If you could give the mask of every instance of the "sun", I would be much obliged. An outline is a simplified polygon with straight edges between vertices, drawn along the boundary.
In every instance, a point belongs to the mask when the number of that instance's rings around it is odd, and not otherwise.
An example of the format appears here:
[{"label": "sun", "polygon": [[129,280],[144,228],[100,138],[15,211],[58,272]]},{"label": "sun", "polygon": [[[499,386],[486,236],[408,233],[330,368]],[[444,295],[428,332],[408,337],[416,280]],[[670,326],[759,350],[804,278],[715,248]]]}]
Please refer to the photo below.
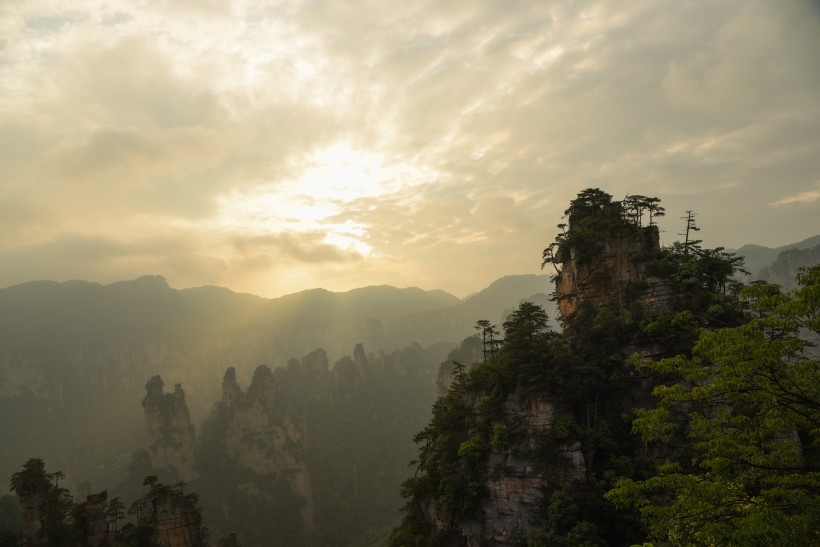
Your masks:
[{"label": "sun", "polygon": [[424,169],[402,162],[393,161],[379,153],[357,149],[344,141],[316,151],[298,163],[295,176],[288,180],[259,182],[252,190],[234,190],[223,195],[218,199],[219,211],[217,223],[222,229],[244,233],[265,234],[291,232],[324,232],[323,242],[366,257],[373,251],[368,239],[368,225],[350,212],[354,203],[362,198],[378,198],[407,188],[431,177]]}]

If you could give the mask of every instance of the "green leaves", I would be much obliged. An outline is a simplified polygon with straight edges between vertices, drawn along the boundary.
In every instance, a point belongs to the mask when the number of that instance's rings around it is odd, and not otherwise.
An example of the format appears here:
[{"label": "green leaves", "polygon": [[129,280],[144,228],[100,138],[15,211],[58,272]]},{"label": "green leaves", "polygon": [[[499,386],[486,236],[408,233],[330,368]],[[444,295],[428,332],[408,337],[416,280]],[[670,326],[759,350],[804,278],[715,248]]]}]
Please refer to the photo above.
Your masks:
[{"label": "green leaves", "polygon": [[801,273],[799,290],[785,295],[772,286],[753,285],[742,293],[755,306],[756,318],[741,327],[702,332],[689,359],[680,356],[655,363],[641,360],[640,365],[678,379],[672,386],[659,385],[652,394],[659,399],[657,408],[637,410],[632,430],[666,455],[666,462],[658,467],[655,475],[643,481],[622,480],[606,496],[617,506],[638,509],[654,538],[679,544],[736,545],[766,545],[775,544],[814,545],[820,540],[820,391],[820,362],[809,360],[803,352],[807,343],[800,338],[801,331],[816,323],[820,306],[820,265]]}]

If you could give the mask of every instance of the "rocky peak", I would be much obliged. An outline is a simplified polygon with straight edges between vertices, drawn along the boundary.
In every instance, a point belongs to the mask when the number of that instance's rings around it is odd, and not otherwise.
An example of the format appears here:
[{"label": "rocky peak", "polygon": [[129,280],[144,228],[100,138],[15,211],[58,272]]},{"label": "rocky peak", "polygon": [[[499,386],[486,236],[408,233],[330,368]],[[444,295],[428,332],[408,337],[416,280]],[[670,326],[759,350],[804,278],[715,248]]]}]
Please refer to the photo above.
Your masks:
[{"label": "rocky peak", "polygon": [[222,404],[227,409],[231,409],[234,405],[241,395],[241,390],[236,379],[236,372],[234,367],[229,367],[226,372],[223,378],[222,391]]},{"label": "rocky peak", "polygon": [[[231,368],[226,371],[223,381],[223,404],[217,410],[225,427],[224,434],[226,454],[239,464],[259,475],[271,475],[283,478],[288,484],[293,494],[301,500],[302,528],[307,536],[312,535],[314,508],[311,480],[304,454],[307,444],[307,425],[302,417],[289,415],[280,408],[283,403],[275,376],[268,366],[262,365],[255,370],[251,384],[245,393],[237,383],[235,370]],[[238,487],[264,500],[264,495],[252,481]]]},{"label": "rocky peak", "polygon": [[273,373],[267,365],[260,365],[255,371],[250,385],[247,392],[248,402],[259,404],[266,410],[273,410],[278,399],[278,387]]},{"label": "rocky peak", "polygon": [[173,393],[164,393],[164,383],[158,374],[145,383],[146,395],[142,402],[145,418],[149,457],[152,467],[159,469],[173,468],[181,480],[189,481],[197,478],[198,474],[194,470],[194,450],[195,432],[185,399],[185,394],[180,384],[176,384]]},{"label": "rocky peak", "polygon": [[565,322],[583,302],[595,307],[607,306],[616,312],[623,310],[630,301],[640,300],[646,303],[650,313],[657,314],[668,310],[674,292],[672,284],[668,280],[651,276],[651,267],[660,248],[659,231],[657,225],[639,226],[624,220],[621,202],[613,202],[596,209],[576,211],[570,214],[567,233],[557,252],[557,260],[562,266],[555,280],[561,314]]},{"label": "rocky peak", "polygon": [[85,513],[86,522],[85,527],[85,540],[87,545],[94,547],[108,545],[110,533],[106,513],[108,502],[108,495],[106,490],[99,493],[88,495],[83,506]]},{"label": "rocky peak", "polygon": [[186,495],[178,489],[162,485],[154,485],[148,493],[135,503],[139,526],[152,530],[150,545],[160,547],[198,547],[204,544],[202,532],[202,519],[197,504],[197,498],[195,494]]}]

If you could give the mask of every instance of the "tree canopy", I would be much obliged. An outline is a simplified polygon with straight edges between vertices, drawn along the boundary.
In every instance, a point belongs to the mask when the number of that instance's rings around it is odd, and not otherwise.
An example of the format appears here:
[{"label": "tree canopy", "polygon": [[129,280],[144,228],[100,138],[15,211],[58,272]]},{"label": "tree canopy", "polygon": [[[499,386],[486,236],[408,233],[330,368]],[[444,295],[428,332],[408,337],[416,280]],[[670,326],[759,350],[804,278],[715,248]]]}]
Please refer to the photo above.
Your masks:
[{"label": "tree canopy", "polygon": [[662,447],[668,456],[655,475],[642,481],[624,480],[607,495],[617,506],[638,508],[653,538],[678,544],[731,545],[817,545],[820,540],[820,363],[806,351],[820,339],[820,265],[802,271],[798,278],[799,289],[784,294],[778,287],[759,283],[748,286],[740,293],[752,306],[756,317],[743,326],[702,332],[689,358],[681,356],[656,362],[640,361],[638,365],[678,380],[674,384],[657,386],[653,394],[659,399],[657,408],[638,410],[633,429],[645,442]]}]

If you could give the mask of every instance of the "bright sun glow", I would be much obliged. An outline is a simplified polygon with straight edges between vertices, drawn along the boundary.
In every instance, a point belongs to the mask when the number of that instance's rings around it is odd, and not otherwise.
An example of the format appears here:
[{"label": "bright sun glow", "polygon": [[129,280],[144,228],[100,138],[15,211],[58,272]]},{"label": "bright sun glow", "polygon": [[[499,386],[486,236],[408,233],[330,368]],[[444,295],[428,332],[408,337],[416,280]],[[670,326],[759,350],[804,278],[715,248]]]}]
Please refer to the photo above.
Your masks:
[{"label": "bright sun glow", "polygon": [[345,144],[337,144],[316,152],[304,162],[301,175],[293,180],[261,185],[255,192],[232,192],[220,198],[220,213],[218,224],[224,228],[254,233],[307,232],[324,232],[324,243],[366,256],[373,250],[367,242],[367,226],[360,222],[344,218],[347,205],[359,199],[379,197],[432,178],[429,172],[408,164],[389,165],[385,158],[377,154],[356,150]]}]

